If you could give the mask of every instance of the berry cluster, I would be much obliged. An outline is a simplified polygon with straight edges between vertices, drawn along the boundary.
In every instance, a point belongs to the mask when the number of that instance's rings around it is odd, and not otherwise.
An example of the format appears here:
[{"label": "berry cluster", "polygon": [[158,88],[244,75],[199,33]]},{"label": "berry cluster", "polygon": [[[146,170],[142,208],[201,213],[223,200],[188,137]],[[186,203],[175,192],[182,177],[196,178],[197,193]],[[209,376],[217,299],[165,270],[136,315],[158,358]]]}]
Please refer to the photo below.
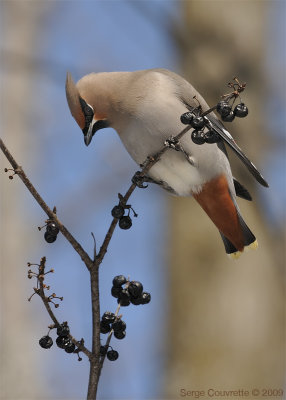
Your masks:
[{"label": "berry cluster", "polygon": [[[219,101],[217,105],[208,110],[203,113],[202,108],[200,104],[192,109],[192,110],[181,115],[181,121],[183,124],[190,125],[194,128],[191,135],[192,141],[196,144],[201,145],[205,143],[215,143],[222,139],[214,129],[206,115],[216,109],[221,118],[224,122],[232,122],[235,117],[242,118],[248,116],[248,108],[242,101],[233,108],[235,102],[239,95],[245,88],[246,84],[241,84],[236,77],[233,82],[228,83],[228,86],[235,90],[231,93],[223,96],[223,100]],[[231,105],[229,102],[233,100]]]},{"label": "berry cluster", "polygon": [[206,117],[202,115],[202,111],[200,105],[189,112],[185,113],[181,115],[181,121],[183,124],[187,124],[191,125],[194,129],[191,135],[192,141],[196,144],[201,145],[205,143],[209,143],[210,144],[218,142],[220,139],[219,135],[216,132],[212,127],[210,123]]},{"label": "berry cluster", "polygon": [[60,326],[57,327],[57,334],[58,336],[56,340],[56,343],[59,348],[63,349],[68,353],[72,353],[75,351],[76,347],[74,343],[71,340],[69,336],[70,332],[69,326],[68,326],[67,322],[63,322]]},{"label": "berry cluster", "polygon": [[[134,305],[148,304],[151,300],[151,294],[143,291],[143,286],[140,282],[136,281],[129,281],[122,275],[118,275],[113,280],[113,285],[111,291],[112,296],[116,298],[118,303],[122,306],[127,306],[131,303]],[[125,285],[124,289],[122,286]]]},{"label": "berry cluster", "polygon": [[117,316],[113,313],[108,311],[103,314],[100,324],[100,332],[103,334],[109,333],[112,329],[114,335],[116,339],[121,339],[125,338],[126,334],[126,323],[121,319],[122,318]]},{"label": "berry cluster", "polygon": [[[69,335],[70,334],[70,330],[68,325],[67,322],[63,322],[62,324],[57,327],[57,335],[56,343],[58,347],[65,350],[65,352],[70,353],[74,353],[74,352],[78,353],[78,348],[76,351],[76,347],[75,345],[72,341]],[[53,343],[53,339],[48,335],[43,336],[39,341],[40,346],[45,349],[48,349],[52,347]],[[51,329],[55,327],[54,325]],[[81,360],[80,357],[79,360]]]},{"label": "berry cluster", "polygon": [[57,226],[53,221],[49,221],[46,226],[46,231],[44,235],[45,240],[49,243],[53,243],[56,239],[59,232],[59,228]]},{"label": "berry cluster", "polygon": [[236,116],[237,117],[242,118],[247,116],[248,114],[248,110],[247,106],[243,103],[242,102],[236,105],[232,111],[233,104],[231,105],[230,105],[228,100],[222,100],[217,104],[216,108],[217,112],[221,115],[222,120],[226,122],[232,122]]},{"label": "berry cluster", "polygon": [[111,292],[113,297],[117,298],[118,306],[116,313],[113,313],[109,311],[103,313],[100,323],[100,331],[103,335],[109,333],[109,338],[104,346],[102,344],[100,348],[100,353],[103,358],[105,354],[110,361],[115,361],[119,356],[118,352],[112,349],[108,351],[111,335],[120,340],[125,338],[126,334],[126,323],[122,320],[122,316],[118,314],[120,306],[127,306],[131,303],[135,305],[146,304],[151,301],[151,294],[143,291],[143,285],[138,281],[130,281],[123,275],[114,276]]},{"label": "berry cluster", "polygon": [[46,242],[51,243],[55,242],[56,239],[59,232],[59,229],[55,222],[52,220],[50,219],[44,222],[47,224],[42,227],[38,227],[39,232],[40,231],[44,228],[46,228],[46,230],[44,236]]},{"label": "berry cluster", "polygon": [[124,207],[119,204],[119,205],[114,206],[111,212],[112,216],[117,219],[119,219],[119,227],[122,229],[126,230],[131,228],[132,224],[132,220],[130,217],[129,212],[128,215],[123,215],[125,214],[125,210]]},{"label": "berry cluster", "polygon": [[[132,220],[130,216],[130,210],[132,210],[135,218],[136,217],[138,216],[131,206],[129,205],[124,205],[123,202],[123,196],[120,194],[118,194],[119,200],[119,204],[113,207],[111,214],[113,217],[119,220],[119,227],[122,229],[126,230],[131,228],[132,224]],[[128,210],[128,215],[123,215],[125,214],[125,210]]]}]

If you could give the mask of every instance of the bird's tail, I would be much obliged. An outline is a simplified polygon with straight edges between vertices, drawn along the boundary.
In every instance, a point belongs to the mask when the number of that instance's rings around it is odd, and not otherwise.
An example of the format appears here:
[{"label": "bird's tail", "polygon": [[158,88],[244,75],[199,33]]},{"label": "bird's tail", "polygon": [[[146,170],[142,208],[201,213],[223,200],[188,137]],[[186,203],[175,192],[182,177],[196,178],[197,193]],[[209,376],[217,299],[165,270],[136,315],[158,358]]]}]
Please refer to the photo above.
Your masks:
[{"label": "bird's tail", "polygon": [[229,254],[231,258],[238,258],[242,251],[246,248],[257,248],[257,242],[255,237],[246,224],[240,214],[238,206],[235,199],[230,192],[227,180],[225,176],[221,175],[206,183],[200,192],[192,194],[194,197],[215,224],[221,234],[227,254]]},{"label": "bird's tail", "polygon": [[[250,230],[240,214],[238,210],[237,211],[238,217],[240,225],[242,230],[244,243],[244,249],[246,250],[251,249],[255,249],[258,247],[258,243],[256,238],[254,234]],[[233,259],[237,259],[241,255],[241,251],[239,251],[225,235],[221,232],[220,232],[225,248],[227,254]]]}]

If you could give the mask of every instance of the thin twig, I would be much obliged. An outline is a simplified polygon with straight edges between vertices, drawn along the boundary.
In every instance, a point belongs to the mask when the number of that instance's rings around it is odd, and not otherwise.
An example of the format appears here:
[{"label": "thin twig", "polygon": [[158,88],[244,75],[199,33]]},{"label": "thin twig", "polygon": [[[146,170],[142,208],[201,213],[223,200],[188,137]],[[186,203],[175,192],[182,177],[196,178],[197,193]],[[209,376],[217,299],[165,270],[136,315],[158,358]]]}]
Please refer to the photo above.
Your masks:
[{"label": "thin twig", "polygon": [[[38,276],[39,288],[36,292],[41,298],[48,313],[55,326],[59,328],[60,324],[55,315],[51,307],[47,297],[45,294],[44,281],[44,279],[39,279],[39,277]],[[72,341],[89,359],[92,357],[92,353],[85,347],[81,341],[76,340],[73,336],[69,334],[69,337]],[[44,276],[45,264],[46,259],[44,256],[41,260],[39,268],[39,274],[40,276]]]},{"label": "thin twig", "polygon": [[[106,253],[111,239],[116,226],[118,222],[118,219],[114,218],[111,223],[107,233],[101,246],[98,254],[96,260],[99,267]],[[170,148],[168,146],[164,146],[164,147],[152,156],[148,156],[144,163],[143,162],[143,167],[140,172],[138,176],[144,177],[154,164],[158,162],[163,154]],[[123,197],[121,204],[124,206],[127,202],[135,189],[136,189],[137,185],[132,183],[126,193]],[[187,132],[192,128],[188,125],[177,135],[174,138],[174,140],[178,140]]]},{"label": "thin twig", "polygon": [[10,163],[15,172],[20,178],[35,199],[40,206],[48,216],[51,219],[55,221],[59,229],[82,259],[88,269],[90,270],[92,265],[92,260],[82,247],[66,228],[61,222],[58,218],[56,214],[51,210],[40,195],[26,175],[21,166],[20,167],[9,151],[4,143],[0,137],[0,147],[6,157]]}]

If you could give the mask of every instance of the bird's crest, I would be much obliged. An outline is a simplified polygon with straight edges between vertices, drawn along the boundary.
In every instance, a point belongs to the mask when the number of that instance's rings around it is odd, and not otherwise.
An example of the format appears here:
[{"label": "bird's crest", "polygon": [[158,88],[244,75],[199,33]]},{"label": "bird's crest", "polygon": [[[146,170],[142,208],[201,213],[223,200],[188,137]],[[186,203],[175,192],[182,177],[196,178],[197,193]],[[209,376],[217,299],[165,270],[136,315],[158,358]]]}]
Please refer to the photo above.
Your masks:
[{"label": "bird's crest", "polygon": [[71,74],[67,71],[66,84],[66,96],[69,108],[72,115],[82,130],[85,126],[85,118],[80,102],[80,95],[78,90],[72,78]]}]

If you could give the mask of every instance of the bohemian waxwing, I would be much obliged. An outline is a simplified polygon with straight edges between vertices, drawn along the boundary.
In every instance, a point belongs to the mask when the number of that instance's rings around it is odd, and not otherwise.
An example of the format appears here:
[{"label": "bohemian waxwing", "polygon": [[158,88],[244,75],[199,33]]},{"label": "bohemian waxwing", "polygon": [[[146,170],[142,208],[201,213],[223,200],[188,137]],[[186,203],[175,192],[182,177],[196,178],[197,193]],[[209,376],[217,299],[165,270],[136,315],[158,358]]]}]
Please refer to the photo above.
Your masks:
[{"label": "bohemian waxwing", "polygon": [[[96,131],[109,126],[116,130],[126,149],[134,160],[140,165],[145,161],[148,155],[153,155],[163,147],[165,140],[178,134],[184,127],[180,119],[181,115],[200,104],[203,112],[210,108],[191,84],[173,72],[161,68],[131,72],[92,73],[81,78],[75,85],[70,74],[67,74],[66,87],[67,100],[71,113],[83,132],[85,144],[89,145]],[[168,149],[157,163],[149,170],[147,180],[158,184],[175,195],[182,196],[193,196],[201,206],[219,230],[227,253],[235,259],[246,246],[257,248],[257,240],[242,218],[236,200],[236,195],[251,201],[250,193],[233,178],[224,143],[225,140],[237,154],[257,180],[264,186],[269,186],[252,163],[245,156],[213,112],[207,115],[213,127],[223,140],[213,144],[196,145],[187,133],[179,140],[184,152]],[[185,159],[188,153],[189,160]]]}]

